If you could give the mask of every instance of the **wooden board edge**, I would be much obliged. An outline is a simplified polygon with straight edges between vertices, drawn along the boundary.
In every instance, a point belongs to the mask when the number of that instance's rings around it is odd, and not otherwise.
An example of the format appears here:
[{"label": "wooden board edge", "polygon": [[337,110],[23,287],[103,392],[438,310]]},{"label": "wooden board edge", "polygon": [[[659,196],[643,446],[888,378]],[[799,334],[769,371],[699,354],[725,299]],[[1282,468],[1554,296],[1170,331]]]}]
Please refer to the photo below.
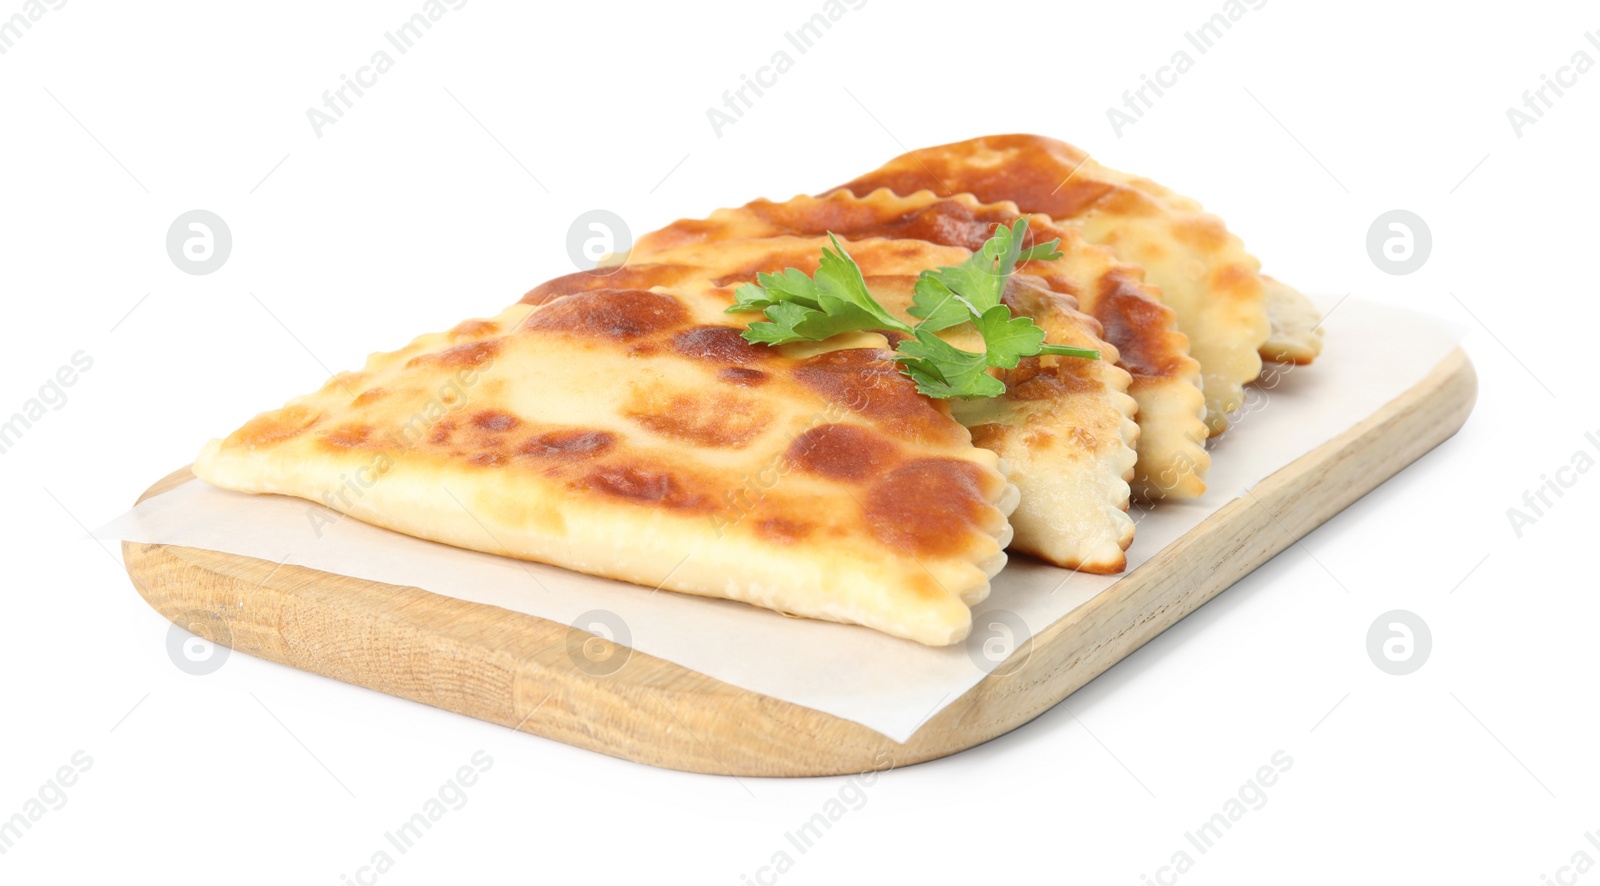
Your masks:
[{"label": "wooden board edge", "polygon": [[[902,746],[861,725],[736,687],[636,651],[613,647],[626,663],[609,675],[590,674],[574,667],[573,644],[600,641],[568,626],[482,604],[260,560],[177,546],[122,543],[129,576],[148,603],[169,620],[204,631],[232,648],[293,667],[637,762],[695,772],[744,776],[833,775],[902,766],[943,757],[1004,734],[1036,717],[1442,442],[1462,427],[1476,399],[1476,375],[1465,353],[1457,349],[1417,385],[1356,426],[1293,462],[1224,507],[1107,592],[1041,632],[998,670],[930,720]],[[191,478],[186,467],[152,485],[141,501]]]}]

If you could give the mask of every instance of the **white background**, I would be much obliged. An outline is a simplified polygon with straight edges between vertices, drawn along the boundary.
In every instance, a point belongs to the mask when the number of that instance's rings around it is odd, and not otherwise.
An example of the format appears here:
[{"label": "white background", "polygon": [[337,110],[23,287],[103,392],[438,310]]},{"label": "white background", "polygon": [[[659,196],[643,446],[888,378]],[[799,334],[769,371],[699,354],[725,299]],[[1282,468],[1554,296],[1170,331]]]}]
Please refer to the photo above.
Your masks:
[{"label": "white background", "polygon": [[[4,883],[86,882],[144,872],[171,879],[341,884],[478,749],[494,767],[379,883],[623,880],[742,884],[782,849],[795,861],[778,882],[990,882],[1029,874],[1069,882],[1142,884],[1183,848],[1195,862],[1176,882],[1540,883],[1600,838],[1592,554],[1600,476],[1585,475],[1518,537],[1506,512],[1600,433],[1593,379],[1595,207],[1598,71],[1589,72],[1518,138],[1505,111],[1582,49],[1600,17],[1576,4],[1517,4],[1486,16],[1439,4],[1265,2],[1202,56],[1182,38],[1223,4],[934,4],[868,0],[801,57],[782,37],[822,6],[815,0],[713,6],[465,3],[401,56],[382,39],[421,3],[113,4],[75,0],[42,16],[0,59],[0,270],[6,313],[0,414],[10,415],[79,350],[94,364],[0,461],[6,571],[0,629],[0,819],[15,813],[80,749],[94,764],[0,860]],[[1273,273],[1309,291],[1387,301],[1460,321],[1483,385],[1476,413],[1458,436],[1032,724],[960,756],[883,775],[810,852],[799,854],[783,838],[840,793],[844,780],[737,780],[667,772],[618,761],[237,655],[210,677],[186,675],[167,657],[167,627],[83,528],[114,516],[211,437],[418,333],[496,312],[534,284],[568,270],[566,227],[583,210],[612,209],[638,232],[759,196],[783,197],[835,185],[909,148],[1007,130],[1052,134],[1198,198],[1226,218]],[[165,231],[180,211],[214,210],[233,232],[232,256],[210,276],[184,275],[165,254]],[[1383,274],[1366,255],[1367,226],[1395,207],[1419,213],[1434,234],[1431,260],[1409,277]],[[1417,612],[1432,628],[1433,655],[1410,677],[1382,674],[1366,656],[1367,626],[1396,607]],[[1208,854],[1184,841],[1280,749],[1294,765]],[[715,135],[705,110],[785,47],[796,63],[736,124]],[[319,139],[305,111],[385,47],[396,64]],[[1118,138],[1105,111],[1184,48],[1194,68]],[[1558,882],[1600,882],[1568,868]]]}]

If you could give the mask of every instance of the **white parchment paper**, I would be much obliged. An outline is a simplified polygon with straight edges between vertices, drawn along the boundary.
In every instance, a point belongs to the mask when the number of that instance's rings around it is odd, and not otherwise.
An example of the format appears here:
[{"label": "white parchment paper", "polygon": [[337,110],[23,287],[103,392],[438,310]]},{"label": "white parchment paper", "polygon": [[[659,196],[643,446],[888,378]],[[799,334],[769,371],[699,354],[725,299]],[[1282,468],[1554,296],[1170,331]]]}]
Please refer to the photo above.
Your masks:
[{"label": "white parchment paper", "polygon": [[[517,611],[569,625],[597,609],[620,617],[618,642],[744,688],[860,723],[900,743],[999,665],[1004,654],[982,655],[983,640],[1018,643],[1101,593],[1114,592],[1116,577],[1077,574],[1017,556],[994,581],[992,595],[973,612],[977,627],[1005,619],[1023,632],[1010,638],[975,627],[973,642],[933,649],[857,627],[784,617],[746,605],[674,594],[415,539],[330,513],[317,535],[304,500],[227,492],[195,480],[145,502],[94,533],[102,539],[174,544],[238,554],[404,586]],[[1314,366],[1279,368],[1251,390],[1229,433],[1213,442],[1214,462],[1203,498],[1161,505],[1142,515],[1129,556],[1130,571],[1257,482],[1358,422],[1417,383],[1455,347],[1462,332],[1444,321],[1351,298],[1324,300],[1326,348]],[[983,618],[1004,609],[1017,616]]]}]

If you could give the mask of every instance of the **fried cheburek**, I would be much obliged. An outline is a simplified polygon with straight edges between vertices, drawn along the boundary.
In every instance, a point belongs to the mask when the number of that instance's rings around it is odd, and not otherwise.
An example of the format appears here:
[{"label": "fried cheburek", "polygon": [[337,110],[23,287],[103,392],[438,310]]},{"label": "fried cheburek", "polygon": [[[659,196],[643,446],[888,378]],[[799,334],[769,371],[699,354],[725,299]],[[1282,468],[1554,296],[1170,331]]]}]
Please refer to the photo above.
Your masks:
[{"label": "fried cheburek", "polygon": [[1107,168],[1076,147],[1032,134],[983,137],[909,152],[839,188],[862,196],[882,187],[901,195],[928,189],[945,196],[968,192],[985,202],[1014,202],[1022,211],[1046,214],[1059,224],[1078,227],[1089,241],[1110,247],[1121,260],[1143,266],[1147,281],[1159,288],[1164,302],[1173,309],[1204,374],[1208,424],[1214,434],[1227,428],[1227,414],[1242,404],[1242,386],[1259,376],[1262,359],[1309,363],[1321,349],[1320,326],[1306,320],[1317,313],[1303,294],[1261,275],[1259,263],[1217,217],[1203,212],[1199,204],[1149,180]]}]

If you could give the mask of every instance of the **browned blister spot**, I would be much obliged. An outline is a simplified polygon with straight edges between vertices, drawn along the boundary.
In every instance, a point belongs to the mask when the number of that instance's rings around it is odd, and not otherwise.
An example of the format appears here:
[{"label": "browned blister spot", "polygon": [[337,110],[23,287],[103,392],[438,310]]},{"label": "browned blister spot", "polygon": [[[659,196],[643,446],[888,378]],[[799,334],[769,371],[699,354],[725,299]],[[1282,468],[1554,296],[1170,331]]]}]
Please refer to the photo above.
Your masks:
[{"label": "browned blister spot", "polygon": [[499,410],[488,409],[477,412],[472,419],[473,426],[482,430],[493,432],[502,432],[514,430],[523,423],[515,416]]},{"label": "browned blister spot", "polygon": [[989,533],[989,526],[999,514],[982,488],[984,477],[978,466],[965,460],[931,457],[908,462],[872,484],[864,499],[865,518],[874,536],[886,545],[918,555],[954,554],[970,545],[975,532]]},{"label": "browned blister spot", "polygon": [[1115,186],[1103,180],[1069,178],[1055,194],[1041,196],[1036,191],[1022,195],[1014,201],[1032,211],[1037,211],[1055,218],[1067,219],[1084,215],[1116,190]]},{"label": "browned blister spot", "polygon": [[[969,183],[978,199],[988,204],[1008,200],[1033,211],[1039,211],[1054,217],[1069,217],[1076,216],[1107,196],[1111,189],[1102,183],[1069,178],[1064,181],[1057,177],[1055,170],[1027,164],[1003,164],[995,170],[974,170],[966,175],[952,174],[962,179],[962,184],[952,187],[966,187]],[[951,168],[950,173],[959,173]]]},{"label": "browned blister spot", "polygon": [[696,268],[675,264],[631,264],[610,273],[577,272],[553,279],[531,290],[520,301],[525,304],[539,305],[578,293],[607,289],[649,289],[657,286],[670,287],[680,283],[696,274]]},{"label": "browned blister spot", "polygon": [[869,418],[887,432],[903,439],[930,442],[956,442],[965,440],[966,432],[929,400],[916,392],[914,383],[900,373],[891,352],[874,349],[846,349],[817,355],[800,362],[793,372],[797,380],[832,404]]},{"label": "browned blister spot", "polygon": [[425,354],[413,358],[405,364],[408,369],[428,364],[433,364],[450,368],[461,368],[478,366],[492,359],[498,354],[500,346],[499,339],[465,343],[435,353]]},{"label": "browned blister spot", "polygon": [[372,430],[370,426],[359,424],[345,424],[331,430],[324,435],[323,440],[331,445],[346,448],[351,448],[363,445],[368,439]]},{"label": "browned blister spot", "polygon": [[441,419],[433,428],[428,437],[429,442],[436,445],[445,445],[450,443],[457,426],[453,419]]},{"label": "browned blister spot", "polygon": [[1211,279],[1213,291],[1221,295],[1232,295],[1247,294],[1260,289],[1258,270],[1241,262],[1230,262],[1213,271]]},{"label": "browned blister spot", "polygon": [[968,206],[954,202],[941,201],[903,217],[892,224],[870,232],[875,235],[932,242],[940,245],[961,247],[975,252],[993,235],[994,223],[980,217]]},{"label": "browned blister spot", "polygon": [[1095,314],[1104,327],[1106,339],[1117,344],[1120,364],[1135,376],[1162,376],[1180,374],[1186,362],[1186,350],[1169,339],[1175,324],[1171,309],[1151,298],[1121,271],[1113,271],[1102,278]]},{"label": "browned blister spot", "polygon": [[1094,394],[1103,390],[1103,382],[1093,375],[1093,368],[1084,364],[1094,362],[1061,356],[1051,365],[1046,365],[1038,356],[1022,359],[1016,368],[1002,372],[1001,379],[1006,383],[1010,399],[1021,401],[1059,401],[1072,394]]},{"label": "browned blister spot", "polygon": [[388,389],[381,387],[373,387],[356,396],[352,402],[352,408],[363,408],[381,399],[389,394]]},{"label": "browned blister spot", "polygon": [[745,387],[754,387],[762,384],[769,380],[770,376],[764,371],[731,365],[718,371],[718,378],[729,383]]},{"label": "browned blister spot", "polygon": [[975,446],[993,451],[1000,451],[1002,447],[1016,445],[1025,438],[1030,445],[1046,446],[1053,437],[1049,432],[1035,429],[1025,433],[1020,426],[1004,424],[981,424],[973,426],[969,429]]},{"label": "browned blister spot", "polygon": [[590,470],[584,477],[583,488],[591,489],[611,497],[637,504],[663,507],[674,510],[712,510],[716,505],[710,498],[687,487],[672,471],[645,465],[622,464],[618,465],[600,465]]},{"label": "browned blister spot", "polygon": [[493,335],[499,332],[499,327],[495,322],[487,320],[466,320],[453,327],[448,334],[451,340],[458,340],[466,338],[476,339]]},{"label": "browned blister spot", "polygon": [[803,540],[816,528],[811,524],[803,521],[777,516],[762,518],[754,523],[758,534],[767,539],[783,544],[793,544]]},{"label": "browned blister spot", "polygon": [[658,253],[682,245],[696,242],[708,231],[716,228],[718,223],[705,219],[680,219],[674,223],[650,233],[641,238],[638,245],[641,252]]},{"label": "browned blister spot", "polygon": [[[814,236],[829,232],[845,238],[882,222],[880,214],[864,204],[849,204],[838,201],[822,201],[801,207],[789,202],[777,202],[761,200],[750,204],[750,208],[757,217],[780,230],[802,236]],[[710,229],[702,229],[701,234]]]},{"label": "browned blister spot", "polygon": [[295,437],[321,420],[322,414],[304,405],[297,404],[256,416],[232,435],[232,441],[245,447],[266,446]]},{"label": "browned blister spot", "polygon": [[675,351],[686,357],[723,363],[742,364],[755,363],[770,357],[773,353],[770,348],[753,344],[742,337],[742,329],[738,327],[709,325],[692,327],[677,333],[671,341]]},{"label": "browned blister spot", "polygon": [[1072,447],[1082,452],[1093,452],[1101,449],[1100,442],[1092,430],[1082,427],[1072,427],[1066,431],[1066,435],[1071,441]]},{"label": "browned blister spot", "polygon": [[634,289],[618,290],[596,290],[572,295],[549,304],[534,313],[524,327],[529,330],[554,331],[618,342],[629,342],[682,325],[689,316],[686,307],[675,296]]},{"label": "browned blister spot", "polygon": [[1154,217],[1162,214],[1163,210],[1158,202],[1148,195],[1133,188],[1101,184],[1106,190],[1105,195],[1099,202],[1099,208],[1109,215],[1124,218]]},{"label": "browned blister spot", "polygon": [[1180,241],[1190,245],[1200,252],[1207,253],[1216,253],[1226,248],[1229,240],[1229,236],[1226,226],[1219,217],[1202,213],[1193,213],[1174,217],[1171,228]]},{"label": "browned blister spot", "polygon": [[774,248],[767,250],[759,257],[749,261],[744,265],[713,279],[712,284],[718,287],[729,287],[748,282],[754,282],[760,273],[779,274],[790,268],[795,268],[813,277],[821,261],[818,249],[811,245],[802,246],[796,245],[786,249]]},{"label": "browned blister spot", "polygon": [[570,428],[541,433],[525,441],[518,450],[519,454],[539,460],[554,461],[574,461],[594,458],[604,454],[613,448],[617,441],[616,435],[607,431]]},{"label": "browned blister spot", "polygon": [[771,411],[750,399],[710,391],[690,393],[664,393],[652,390],[636,389],[635,393],[624,413],[640,426],[660,435],[708,447],[735,448],[743,446],[765,429],[771,421]]},{"label": "browned blister spot", "polygon": [[796,437],[788,448],[787,456],[795,466],[811,473],[840,480],[859,481],[882,473],[899,460],[899,447],[880,433],[853,425],[829,424],[812,428]]}]

